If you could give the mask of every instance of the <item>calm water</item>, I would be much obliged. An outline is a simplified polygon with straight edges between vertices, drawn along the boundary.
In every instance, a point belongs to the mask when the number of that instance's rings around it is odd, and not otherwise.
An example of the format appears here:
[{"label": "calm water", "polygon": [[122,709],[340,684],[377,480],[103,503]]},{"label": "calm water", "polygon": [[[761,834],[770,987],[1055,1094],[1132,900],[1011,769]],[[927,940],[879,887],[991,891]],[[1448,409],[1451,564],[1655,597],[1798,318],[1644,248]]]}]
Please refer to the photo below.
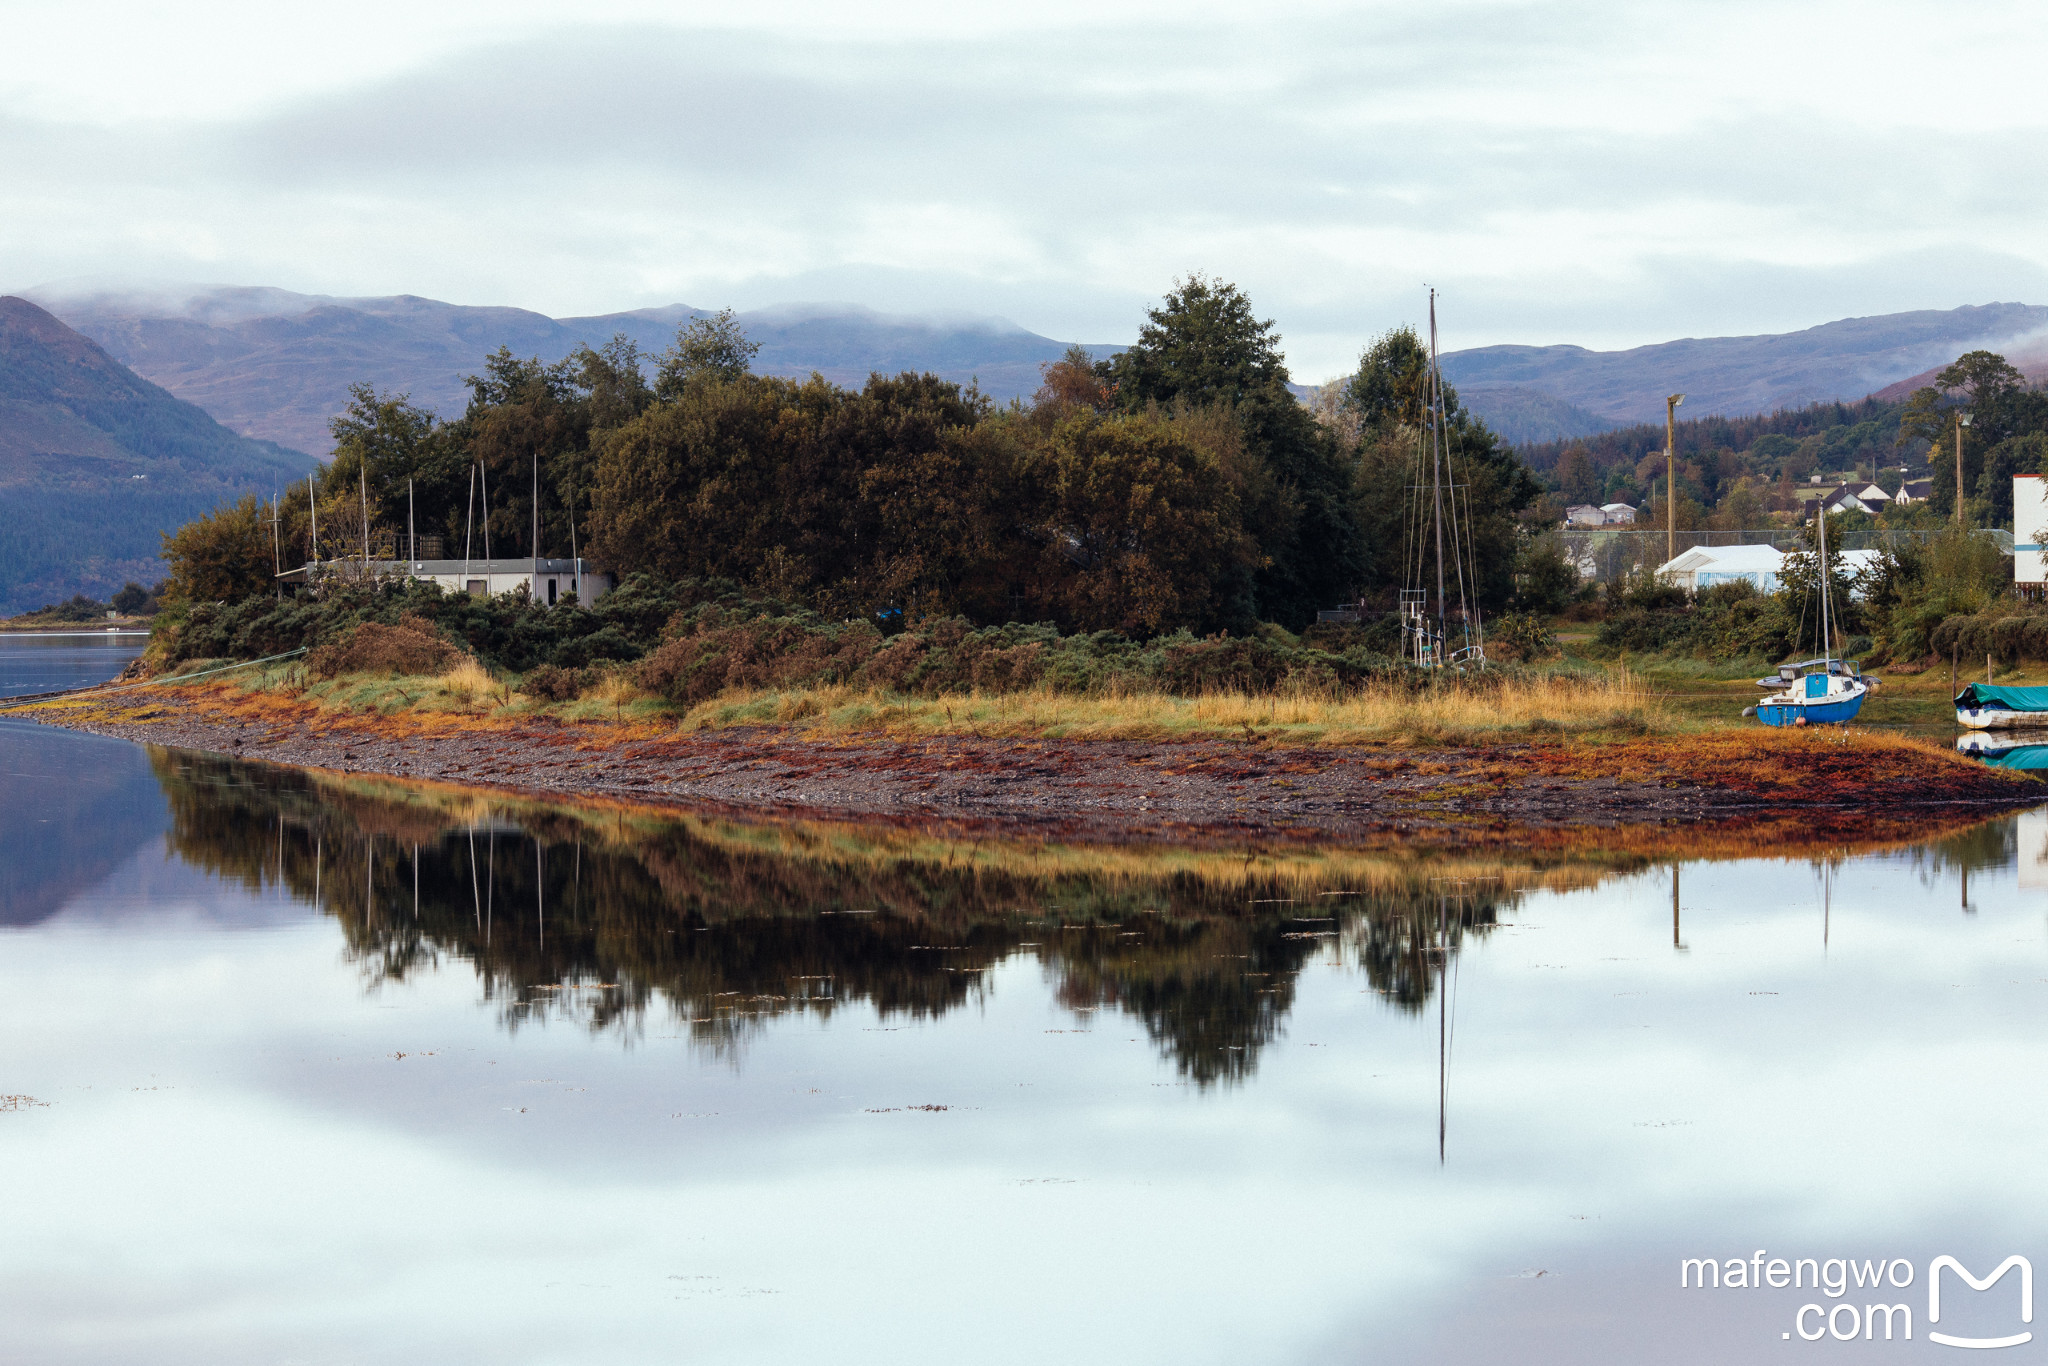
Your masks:
[{"label": "calm water", "polygon": [[[2045,1256],[2043,1031],[2048,1024],[2048,815],[2030,814],[1893,850],[1804,850],[1791,841],[1667,852],[1074,848],[835,824],[769,826],[296,774],[0,723],[0,1126],[7,1236],[0,1244],[0,1358],[30,1362],[773,1362],[816,1353],[851,1362],[1695,1362],[1955,1356],[1925,1335],[2021,1333],[2014,1275],[1979,1295],[1944,1273],[1941,1323],[1927,1324],[1927,1263],[1945,1252],[1983,1276],[2008,1255]],[[1912,1309],[1913,1342],[1801,1340],[1801,1305],[1862,1315],[1870,1290],[1678,1289],[1680,1258],[1744,1259],[1890,1260],[1913,1284],[1874,1296]]]}]

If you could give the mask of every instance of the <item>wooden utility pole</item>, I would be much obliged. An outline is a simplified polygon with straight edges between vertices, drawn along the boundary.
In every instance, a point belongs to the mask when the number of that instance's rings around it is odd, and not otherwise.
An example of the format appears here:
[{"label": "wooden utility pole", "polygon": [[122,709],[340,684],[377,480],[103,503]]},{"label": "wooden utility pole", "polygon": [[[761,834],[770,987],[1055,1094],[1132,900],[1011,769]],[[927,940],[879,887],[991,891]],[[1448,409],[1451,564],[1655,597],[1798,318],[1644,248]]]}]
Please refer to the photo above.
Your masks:
[{"label": "wooden utility pole", "polygon": [[1966,525],[1964,494],[1964,444],[1963,429],[1970,424],[1970,415],[1957,409],[1954,431],[1954,438],[1956,461],[1955,520],[1959,526]]},{"label": "wooden utility pole", "polygon": [[1675,441],[1675,408],[1684,402],[1684,393],[1667,396],[1667,563],[1676,558],[1675,538],[1676,530]]},{"label": "wooden utility pole", "polygon": [[359,489],[361,500],[363,535],[363,581],[368,582],[370,575],[370,527],[367,508],[366,473],[366,463],[359,467]]}]

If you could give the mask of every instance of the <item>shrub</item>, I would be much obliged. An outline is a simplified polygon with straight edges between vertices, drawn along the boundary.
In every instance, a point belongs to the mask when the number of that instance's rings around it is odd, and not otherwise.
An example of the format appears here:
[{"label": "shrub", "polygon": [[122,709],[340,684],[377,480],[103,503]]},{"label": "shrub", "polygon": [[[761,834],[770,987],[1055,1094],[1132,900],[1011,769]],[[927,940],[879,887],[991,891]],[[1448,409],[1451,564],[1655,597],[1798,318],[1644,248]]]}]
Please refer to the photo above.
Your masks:
[{"label": "shrub", "polygon": [[333,643],[311,650],[306,661],[315,676],[328,677],[353,673],[383,673],[401,675],[442,674],[456,665],[463,652],[434,635],[420,619],[408,617],[397,627],[368,622],[358,624]]},{"label": "shrub", "polygon": [[1529,662],[1556,657],[1562,653],[1555,636],[1535,615],[1515,612],[1496,617],[1488,630],[1490,658],[1497,658],[1503,662]]},{"label": "shrub", "polygon": [[567,669],[551,664],[543,664],[528,672],[520,684],[520,691],[535,699],[550,702],[565,702],[574,700],[590,685],[589,671],[578,669]]}]

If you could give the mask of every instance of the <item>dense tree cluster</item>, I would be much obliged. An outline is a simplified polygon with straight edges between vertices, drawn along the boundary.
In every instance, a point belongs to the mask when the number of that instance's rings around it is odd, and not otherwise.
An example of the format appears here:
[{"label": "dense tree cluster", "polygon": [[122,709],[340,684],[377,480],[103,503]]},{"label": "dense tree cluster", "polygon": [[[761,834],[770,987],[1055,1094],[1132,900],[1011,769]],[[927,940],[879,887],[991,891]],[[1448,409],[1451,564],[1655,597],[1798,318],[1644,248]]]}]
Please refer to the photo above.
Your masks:
[{"label": "dense tree cluster", "polygon": [[[1033,401],[998,407],[974,390],[927,374],[875,375],[861,388],[750,373],[754,349],[728,315],[693,321],[664,355],[644,358],[625,338],[548,365],[499,350],[473,378],[467,412],[444,423],[407,401],[360,385],[334,427],[335,459],[272,506],[252,499],[224,507],[166,540],[178,599],[226,603],[270,591],[275,571],[307,561],[317,518],[321,558],[402,556],[412,531],[439,535],[446,557],[588,556],[625,575],[726,580],[837,619],[895,622],[958,616],[981,626],[1021,621],[1147,636],[1179,630],[1248,632],[1264,620],[1299,629],[1322,607],[1386,595],[1411,571],[1415,473],[1428,357],[1411,330],[1394,331],[1366,352],[1332,421],[1295,397],[1272,327],[1233,284],[1188,276],[1150,312],[1136,344],[1111,358],[1075,351],[1049,367]],[[1524,538],[1517,519],[1541,491],[1517,459],[1448,394],[1449,445],[1482,606],[1506,605]]]}]

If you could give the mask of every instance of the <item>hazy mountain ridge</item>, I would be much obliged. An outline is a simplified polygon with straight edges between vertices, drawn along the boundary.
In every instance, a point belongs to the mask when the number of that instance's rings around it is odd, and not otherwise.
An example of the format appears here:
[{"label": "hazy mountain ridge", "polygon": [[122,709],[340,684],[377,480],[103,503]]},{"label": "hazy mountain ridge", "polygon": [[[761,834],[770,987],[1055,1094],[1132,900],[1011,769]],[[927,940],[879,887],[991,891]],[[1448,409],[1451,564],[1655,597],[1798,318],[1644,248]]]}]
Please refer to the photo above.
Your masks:
[{"label": "hazy mountain ridge", "polygon": [[[469,395],[463,381],[500,345],[550,362],[623,333],[651,356],[670,346],[680,325],[709,311],[680,305],[559,319],[519,308],[454,305],[408,295],[373,298],[314,297],[266,287],[229,287],[179,297],[131,291],[68,295],[52,288],[32,292],[54,312],[140,374],[207,410],[235,430],[323,456],[332,447],[326,424],[345,404],[349,384],[366,381],[385,391],[402,392],[447,418],[461,413]],[[997,400],[1031,393],[1040,382],[1040,366],[1061,356],[1067,345],[999,319],[921,319],[882,314],[848,305],[792,305],[737,315],[750,338],[762,345],[756,368],[762,373],[801,376],[817,371],[836,383],[856,387],[872,372],[931,371],[961,382],[972,380]]]},{"label": "hazy mountain ridge", "polygon": [[[2048,329],[2048,307],[1997,303],[1943,311],[1929,310],[1840,320],[1793,333],[1680,340],[1607,353],[1574,346],[1491,346],[1447,353],[1442,362],[1445,377],[1464,394],[1483,394],[1502,385],[1542,392],[1618,425],[1663,420],[1667,393],[1685,392],[1687,414],[1746,415],[1826,401],[1852,401],[1944,364],[1971,349],[2016,349],[2038,345],[2034,338]],[[1484,402],[1470,405],[1484,417]]]},{"label": "hazy mountain ridge", "polygon": [[1528,385],[1479,383],[1457,387],[1460,400],[1494,432],[1508,442],[1517,445],[1597,434],[1623,425]]},{"label": "hazy mountain ridge", "polygon": [[230,496],[302,474],[308,461],[295,451],[237,436],[203,411],[139,377],[90,340],[27,300],[0,295],[0,492],[7,514],[0,522],[0,611],[16,612],[84,590],[102,596],[129,580],[152,581],[161,575],[160,536]]}]

